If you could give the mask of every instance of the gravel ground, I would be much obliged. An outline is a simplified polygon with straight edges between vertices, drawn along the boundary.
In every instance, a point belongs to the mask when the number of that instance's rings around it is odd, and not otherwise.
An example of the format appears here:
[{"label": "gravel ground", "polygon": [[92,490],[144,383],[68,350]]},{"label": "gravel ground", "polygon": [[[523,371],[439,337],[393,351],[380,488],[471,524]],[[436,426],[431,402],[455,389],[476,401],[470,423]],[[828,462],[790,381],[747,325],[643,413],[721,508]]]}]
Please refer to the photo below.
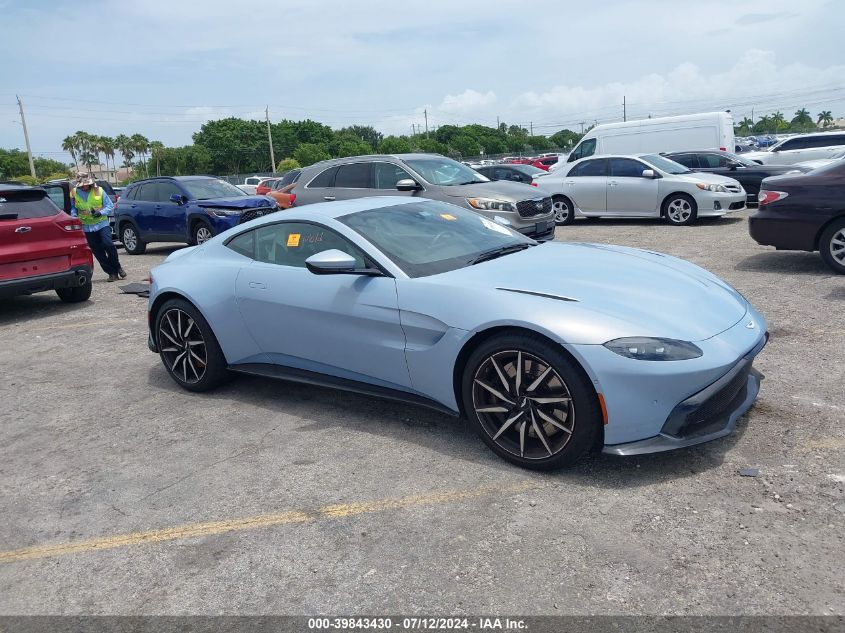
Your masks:
[{"label": "gravel ground", "polygon": [[[772,339],[755,364],[766,376],[757,403],[729,438],[683,451],[635,458],[589,457],[570,470],[552,474],[526,473],[494,457],[464,424],[426,410],[329,390],[242,376],[212,394],[196,395],[179,390],[146,347],[146,300],[122,294],[98,272],[91,302],[69,307],[47,293],[0,304],[0,397],[6,405],[0,432],[0,614],[436,613],[583,614],[845,614],[845,576],[842,572],[845,525],[845,278],[834,276],[814,253],[779,253],[756,245],[747,235],[746,213],[684,229],[647,221],[583,221],[557,230],[557,239],[624,244],[671,253],[708,268],[737,287],[768,318]],[[121,255],[131,281],[139,281],[174,248],[158,245],[142,256]],[[758,476],[740,476],[745,468],[759,468]]]}]

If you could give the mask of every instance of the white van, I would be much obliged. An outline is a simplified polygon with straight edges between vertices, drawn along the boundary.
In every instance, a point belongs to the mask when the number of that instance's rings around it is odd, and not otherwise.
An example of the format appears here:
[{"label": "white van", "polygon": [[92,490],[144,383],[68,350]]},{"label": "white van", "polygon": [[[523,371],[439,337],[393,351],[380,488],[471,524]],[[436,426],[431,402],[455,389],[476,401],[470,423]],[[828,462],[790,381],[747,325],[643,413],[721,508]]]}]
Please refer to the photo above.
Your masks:
[{"label": "white van", "polygon": [[733,117],[728,111],[647,119],[598,125],[588,132],[569,155],[567,163],[596,154],[632,154],[714,149],[732,152],[735,144],[734,137]]}]

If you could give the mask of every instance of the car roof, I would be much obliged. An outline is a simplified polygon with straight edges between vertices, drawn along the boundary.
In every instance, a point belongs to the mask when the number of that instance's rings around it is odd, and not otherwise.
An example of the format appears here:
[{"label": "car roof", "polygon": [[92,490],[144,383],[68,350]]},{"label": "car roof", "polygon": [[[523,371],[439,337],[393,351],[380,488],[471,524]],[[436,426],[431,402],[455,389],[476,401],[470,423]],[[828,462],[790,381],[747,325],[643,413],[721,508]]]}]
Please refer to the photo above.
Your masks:
[{"label": "car roof", "polygon": [[397,159],[403,161],[416,159],[449,158],[437,153],[400,153],[396,154],[377,154],[353,156],[330,159],[316,163],[310,166],[302,168],[303,170],[313,168],[318,166],[324,168],[350,162],[373,162],[382,161],[386,159]]}]

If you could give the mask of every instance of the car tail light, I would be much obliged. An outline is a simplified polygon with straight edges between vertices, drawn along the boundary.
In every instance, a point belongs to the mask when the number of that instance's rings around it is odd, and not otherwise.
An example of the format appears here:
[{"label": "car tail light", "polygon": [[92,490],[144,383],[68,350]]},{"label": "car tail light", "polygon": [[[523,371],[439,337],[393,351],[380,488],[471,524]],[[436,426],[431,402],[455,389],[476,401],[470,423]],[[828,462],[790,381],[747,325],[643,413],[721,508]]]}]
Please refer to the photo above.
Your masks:
[{"label": "car tail light", "polygon": [[79,221],[75,220],[69,220],[67,221],[59,222],[58,224],[63,230],[68,231],[82,231],[82,225]]},{"label": "car tail light", "polygon": [[761,190],[758,194],[758,205],[761,206],[775,202],[783,199],[788,196],[788,192],[775,191]]},{"label": "car tail light", "polygon": [[291,193],[290,196],[290,205],[293,206],[295,202],[296,198],[296,194],[295,193]]},{"label": "car tail light", "polygon": [[538,183],[532,181],[530,184],[531,186],[538,187]]},{"label": "car tail light", "polygon": [[727,151],[728,150],[724,147],[720,147],[719,150],[725,152],[723,151]]}]

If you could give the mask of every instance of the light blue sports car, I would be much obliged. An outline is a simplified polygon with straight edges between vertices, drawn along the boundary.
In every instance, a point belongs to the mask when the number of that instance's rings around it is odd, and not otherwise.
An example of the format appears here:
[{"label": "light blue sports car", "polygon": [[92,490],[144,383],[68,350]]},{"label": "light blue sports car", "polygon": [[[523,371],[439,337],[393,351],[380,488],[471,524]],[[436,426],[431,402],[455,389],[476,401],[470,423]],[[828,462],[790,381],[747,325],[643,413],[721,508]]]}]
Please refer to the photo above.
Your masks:
[{"label": "light blue sports car", "polygon": [[520,466],[538,469],[562,468],[593,448],[620,455],[642,454],[693,445],[729,434],[758,394],[760,375],[751,364],[768,339],[766,321],[728,284],[693,264],[662,254],[624,247],[554,242],[539,244],[507,226],[505,218],[490,219],[450,204],[410,198],[380,197],[312,205],[275,213],[235,227],[199,246],[176,251],[154,270],[149,305],[149,345],[178,384],[191,391],[211,390],[233,371],[340,388],[427,406],[454,416],[465,416],[495,453]]}]

